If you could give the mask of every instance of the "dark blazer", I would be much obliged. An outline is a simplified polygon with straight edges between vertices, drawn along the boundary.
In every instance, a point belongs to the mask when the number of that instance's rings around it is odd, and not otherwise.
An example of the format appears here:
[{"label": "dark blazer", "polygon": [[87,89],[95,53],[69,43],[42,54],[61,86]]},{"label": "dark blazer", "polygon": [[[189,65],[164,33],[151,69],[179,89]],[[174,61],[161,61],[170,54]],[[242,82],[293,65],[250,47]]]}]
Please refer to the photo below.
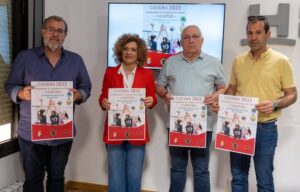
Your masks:
[{"label": "dark blazer", "polygon": [[[155,81],[152,74],[152,70],[146,69],[142,67],[137,67],[132,88],[146,88],[146,97],[151,96],[153,99],[153,103],[151,107],[149,108],[153,108],[156,104],[157,102],[157,98],[155,92]],[[117,72],[119,71],[120,65],[116,66],[118,67],[108,68],[107,68],[104,76],[102,88],[102,92],[99,98],[99,103],[101,108],[104,110],[101,104],[104,98],[108,98],[108,92],[109,88],[124,88],[123,78],[122,74]],[[108,118],[106,118],[106,123],[105,121],[103,140],[106,144],[120,144],[123,142],[121,141],[108,141]],[[148,130],[147,115],[145,124],[146,128],[146,135],[145,140],[140,141],[134,141],[130,140],[129,143],[135,145],[140,145],[149,142],[149,132]]]}]

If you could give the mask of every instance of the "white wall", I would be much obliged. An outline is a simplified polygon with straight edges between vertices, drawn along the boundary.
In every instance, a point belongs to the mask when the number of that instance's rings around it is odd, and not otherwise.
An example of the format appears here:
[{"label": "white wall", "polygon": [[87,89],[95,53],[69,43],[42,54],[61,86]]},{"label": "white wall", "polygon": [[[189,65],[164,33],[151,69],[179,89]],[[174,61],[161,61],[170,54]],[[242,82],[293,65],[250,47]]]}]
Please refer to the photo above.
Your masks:
[{"label": "white wall", "polygon": [[17,181],[23,181],[24,174],[23,173],[22,169],[20,153],[19,152],[0,159],[0,189],[1,189]]},{"label": "white wall", "polygon": [[[107,15],[107,1],[103,0],[46,0],[46,16],[56,14],[64,17],[69,24],[70,30],[65,43],[65,48],[72,50],[81,54],[85,61],[93,84],[92,94],[87,103],[77,108],[76,119],[78,127],[78,133],[73,146],[66,172],[66,180],[71,180],[101,184],[107,184],[106,151],[102,139],[102,129],[105,115],[98,106],[98,98],[101,88],[102,80],[106,65]],[[227,80],[229,79],[231,65],[234,56],[249,48],[240,46],[240,40],[245,37],[245,27],[249,4],[261,4],[261,14],[272,15],[277,13],[278,3],[290,3],[290,25],[289,38],[298,40],[296,46],[271,46],[290,57],[294,65],[296,81],[299,86],[300,79],[299,74],[300,46],[298,32],[300,5],[299,0],[242,0],[204,0],[192,1],[188,0],[183,2],[226,2],[224,53],[223,63]],[[275,159],[275,169],[274,173],[277,192],[293,192],[300,191],[300,155],[296,146],[300,144],[300,119],[297,114],[300,110],[299,102],[285,110],[279,124],[279,141]],[[158,191],[168,191],[169,181],[169,157],[167,145],[167,133],[164,125],[167,115],[161,99],[157,106],[150,114],[151,141],[147,148],[142,184],[142,188]],[[210,163],[212,192],[219,192],[230,191],[229,157],[227,152],[212,150]],[[256,191],[256,182],[252,166],[250,177],[250,191]],[[186,191],[192,191],[192,184],[191,169],[187,182]],[[138,2],[162,2],[162,1],[141,0]],[[173,0],[165,0],[164,2],[181,2]]]}]

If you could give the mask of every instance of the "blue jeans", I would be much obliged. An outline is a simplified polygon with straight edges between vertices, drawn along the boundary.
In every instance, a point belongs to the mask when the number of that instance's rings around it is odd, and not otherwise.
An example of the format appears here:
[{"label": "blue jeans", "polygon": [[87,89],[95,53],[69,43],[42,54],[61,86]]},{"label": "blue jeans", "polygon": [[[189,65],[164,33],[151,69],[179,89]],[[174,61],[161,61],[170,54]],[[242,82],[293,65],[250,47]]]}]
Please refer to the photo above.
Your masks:
[{"label": "blue jeans", "polygon": [[43,183],[45,175],[45,170],[47,171],[47,175],[46,192],[64,192],[64,173],[65,167],[67,163],[72,144],[72,141],[56,146],[51,146],[36,144],[25,140],[20,137],[18,138],[22,158],[23,162],[23,166],[25,174],[25,181],[23,187],[24,192],[44,192],[44,187]]},{"label": "blue jeans", "polygon": [[206,148],[198,148],[176,147],[169,147],[171,158],[171,175],[170,192],[183,192],[185,187],[186,179],[186,171],[188,163],[189,153],[190,152],[193,169],[194,185],[194,192],[210,192],[210,185],[209,162],[209,149],[211,141],[212,136],[212,132],[208,131],[206,139]]},{"label": "blue jeans", "polygon": [[[256,175],[257,185],[257,192],[274,192],[273,170],[274,170],[273,162],[275,153],[275,149],[277,145],[278,134],[277,131],[277,126],[275,122],[263,123],[258,123],[257,127],[256,142],[254,158],[254,162]],[[248,177],[251,159],[251,156],[231,152],[230,155],[231,168],[232,180],[232,192],[248,192]]]},{"label": "blue jeans", "polygon": [[131,145],[126,141],[119,145],[106,144],[108,156],[108,192],[140,192],[141,188],[141,181],[143,166],[145,150],[145,145]]}]

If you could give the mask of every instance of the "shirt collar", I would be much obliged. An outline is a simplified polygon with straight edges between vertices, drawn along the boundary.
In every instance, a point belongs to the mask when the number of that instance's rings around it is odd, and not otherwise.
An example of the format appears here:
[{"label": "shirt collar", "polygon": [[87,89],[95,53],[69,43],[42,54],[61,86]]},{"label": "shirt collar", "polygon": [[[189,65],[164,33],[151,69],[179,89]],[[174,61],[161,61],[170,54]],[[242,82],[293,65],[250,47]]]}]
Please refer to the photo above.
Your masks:
[{"label": "shirt collar", "polygon": [[[201,50],[200,56],[199,54],[195,60],[199,59],[202,60],[204,59],[205,55]],[[188,61],[188,58],[187,60],[183,54],[183,52],[180,53],[180,54],[182,58],[183,59],[187,61]]]},{"label": "shirt collar", "polygon": [[[271,47],[268,47],[268,48],[265,52],[261,53],[260,58],[258,60],[262,59],[266,57],[270,54],[272,50]],[[251,58],[252,60],[256,60],[255,59],[252,54],[250,49],[248,53],[249,58]]]},{"label": "shirt collar", "polygon": [[[40,46],[37,51],[38,55],[40,56],[44,56],[45,55],[44,48],[43,46]],[[65,54],[65,50],[62,46],[62,56]]]},{"label": "shirt collar", "polygon": [[[123,66],[125,65],[122,63],[121,64],[120,68],[119,66],[118,74],[126,74]],[[137,67],[137,65],[130,73],[130,75],[135,75]]]}]

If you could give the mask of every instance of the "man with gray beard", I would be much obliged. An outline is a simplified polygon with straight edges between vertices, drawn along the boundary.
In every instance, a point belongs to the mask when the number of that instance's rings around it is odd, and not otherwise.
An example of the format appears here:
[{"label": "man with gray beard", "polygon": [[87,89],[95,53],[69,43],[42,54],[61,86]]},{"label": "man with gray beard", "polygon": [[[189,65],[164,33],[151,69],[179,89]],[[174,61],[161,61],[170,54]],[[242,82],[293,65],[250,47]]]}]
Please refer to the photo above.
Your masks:
[{"label": "man with gray beard", "polygon": [[72,144],[72,139],[33,141],[31,139],[31,93],[32,87],[30,86],[32,81],[73,81],[73,98],[74,104],[80,104],[86,101],[90,95],[91,87],[90,79],[83,60],[79,55],[63,48],[63,44],[68,31],[67,23],[60,16],[50,16],[43,22],[41,31],[43,40],[43,46],[26,50],[19,53],[14,62],[11,72],[5,85],[5,89],[11,98],[15,103],[20,105],[20,117],[18,127],[19,142],[25,175],[25,180],[23,188],[23,192],[44,192],[44,187],[43,183],[46,169],[47,175],[46,192],[64,192],[64,172],[68,159]]}]

